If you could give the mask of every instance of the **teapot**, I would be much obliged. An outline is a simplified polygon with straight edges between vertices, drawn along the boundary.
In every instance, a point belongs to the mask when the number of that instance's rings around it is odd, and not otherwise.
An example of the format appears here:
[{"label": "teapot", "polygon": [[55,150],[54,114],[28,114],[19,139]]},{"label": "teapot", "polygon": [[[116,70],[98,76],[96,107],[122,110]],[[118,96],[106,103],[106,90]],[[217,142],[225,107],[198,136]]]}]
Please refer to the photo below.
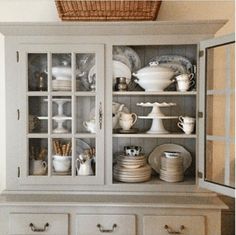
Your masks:
[{"label": "teapot", "polygon": [[86,129],[87,130],[92,133],[96,133],[96,123],[95,119],[91,119],[90,121],[85,121],[84,120],[83,125]]},{"label": "teapot", "polygon": [[[92,170],[92,166],[93,156],[92,158],[90,154],[81,154],[80,153],[79,158],[76,159],[76,167],[77,175],[84,175],[82,176],[94,175],[93,168]],[[79,164],[79,168],[78,166]]]}]

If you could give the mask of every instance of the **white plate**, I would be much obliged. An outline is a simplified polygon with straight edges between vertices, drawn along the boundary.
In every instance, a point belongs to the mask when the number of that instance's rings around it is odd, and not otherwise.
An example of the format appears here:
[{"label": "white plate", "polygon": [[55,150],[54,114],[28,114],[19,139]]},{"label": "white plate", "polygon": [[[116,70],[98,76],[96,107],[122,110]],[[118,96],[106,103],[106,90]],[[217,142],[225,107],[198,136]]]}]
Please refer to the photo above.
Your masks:
[{"label": "white plate", "polygon": [[[131,66],[131,71],[134,72],[140,69],[141,67],[141,62],[140,58],[136,52],[136,51],[131,48],[132,47],[124,46],[114,46],[113,49],[113,56],[117,55],[121,55],[126,57],[128,59]],[[125,61],[120,61],[123,62]]]},{"label": "white plate", "polygon": [[131,71],[129,67],[123,63],[122,62],[113,60],[113,85],[115,85],[115,78],[118,77],[125,77],[126,79],[127,84],[129,84],[131,80]]},{"label": "white plate", "polygon": [[190,152],[187,151],[183,146],[175,144],[164,144],[156,147],[151,153],[148,158],[148,161],[151,167],[158,173],[160,173],[161,161],[161,157],[164,151],[171,151],[180,152],[182,157],[183,157],[183,161],[184,171],[185,171],[190,167],[192,160],[192,158]]}]

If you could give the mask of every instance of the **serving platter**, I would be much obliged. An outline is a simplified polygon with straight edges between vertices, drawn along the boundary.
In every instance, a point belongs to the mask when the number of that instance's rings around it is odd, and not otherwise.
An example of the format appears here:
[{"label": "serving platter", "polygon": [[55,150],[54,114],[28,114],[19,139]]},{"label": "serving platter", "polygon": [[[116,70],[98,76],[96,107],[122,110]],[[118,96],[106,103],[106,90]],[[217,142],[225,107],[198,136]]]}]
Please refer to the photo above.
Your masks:
[{"label": "serving platter", "polygon": [[180,153],[183,158],[183,163],[184,173],[190,166],[192,161],[192,157],[189,151],[186,150],[183,146],[175,144],[164,144],[156,147],[150,154],[148,158],[148,162],[153,169],[158,173],[160,173],[161,165],[161,157],[165,151],[171,151],[180,152]]}]

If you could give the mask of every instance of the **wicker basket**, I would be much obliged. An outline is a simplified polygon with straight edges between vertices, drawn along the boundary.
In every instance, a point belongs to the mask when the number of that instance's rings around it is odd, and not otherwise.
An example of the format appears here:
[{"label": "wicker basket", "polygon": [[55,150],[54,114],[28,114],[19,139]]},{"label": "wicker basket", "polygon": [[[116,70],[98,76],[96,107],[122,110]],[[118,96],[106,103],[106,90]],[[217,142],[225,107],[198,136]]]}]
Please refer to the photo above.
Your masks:
[{"label": "wicker basket", "polygon": [[65,21],[120,21],[143,20],[155,20],[158,14],[159,9],[162,1],[152,0],[109,0],[75,0],[71,1],[65,0],[55,0],[56,5],[60,18]]}]

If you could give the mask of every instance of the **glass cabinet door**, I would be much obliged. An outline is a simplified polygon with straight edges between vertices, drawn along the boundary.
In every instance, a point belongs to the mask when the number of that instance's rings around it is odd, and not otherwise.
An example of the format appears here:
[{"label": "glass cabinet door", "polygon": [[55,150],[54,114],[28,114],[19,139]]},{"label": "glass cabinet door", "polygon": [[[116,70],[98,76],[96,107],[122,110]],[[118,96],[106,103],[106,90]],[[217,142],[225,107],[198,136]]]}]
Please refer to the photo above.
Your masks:
[{"label": "glass cabinet door", "polygon": [[60,48],[60,46],[44,46],[36,45],[22,47],[21,54],[25,56],[21,63],[21,75],[23,82],[22,97],[25,97],[26,111],[23,117],[25,120],[25,126],[24,130],[25,136],[22,140],[22,150],[21,175],[22,183],[47,184],[102,184],[104,179],[103,161],[104,163],[104,152],[103,146],[104,140],[103,110],[104,86],[104,52],[103,45],[79,45]]},{"label": "glass cabinet door", "polygon": [[202,50],[204,50],[204,57],[201,59],[205,66],[205,88],[204,86],[205,94],[205,119],[204,134],[203,138],[204,142],[200,143],[200,146],[204,152],[205,159],[200,166],[200,170],[203,174],[203,178],[200,182],[202,186],[223,194],[234,196],[235,182],[235,71],[235,47],[234,36],[230,36],[209,41],[203,42],[202,46]]}]

